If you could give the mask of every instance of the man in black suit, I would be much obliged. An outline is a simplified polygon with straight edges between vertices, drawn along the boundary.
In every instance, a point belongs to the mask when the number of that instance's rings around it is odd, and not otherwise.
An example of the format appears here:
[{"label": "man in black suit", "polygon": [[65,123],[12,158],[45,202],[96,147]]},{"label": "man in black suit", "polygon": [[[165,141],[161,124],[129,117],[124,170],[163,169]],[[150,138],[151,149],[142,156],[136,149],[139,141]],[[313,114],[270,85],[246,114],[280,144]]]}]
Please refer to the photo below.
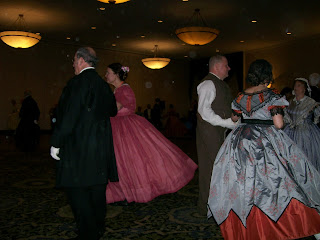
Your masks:
[{"label": "man in black suit", "polygon": [[110,121],[110,117],[115,116],[117,111],[115,98],[108,84],[99,76],[95,70],[97,59],[95,51],[89,47],[79,48],[75,55],[73,65],[76,76],[69,80],[61,95],[57,109],[57,122],[51,138],[51,155],[54,159],[59,160],[57,166],[57,177],[56,181],[57,187],[61,187],[65,190],[75,218],[78,230],[78,237],[75,239],[92,240],[99,239],[104,233],[105,229],[106,203],[106,186],[109,181],[118,181],[118,177],[112,139],[112,133]]}]

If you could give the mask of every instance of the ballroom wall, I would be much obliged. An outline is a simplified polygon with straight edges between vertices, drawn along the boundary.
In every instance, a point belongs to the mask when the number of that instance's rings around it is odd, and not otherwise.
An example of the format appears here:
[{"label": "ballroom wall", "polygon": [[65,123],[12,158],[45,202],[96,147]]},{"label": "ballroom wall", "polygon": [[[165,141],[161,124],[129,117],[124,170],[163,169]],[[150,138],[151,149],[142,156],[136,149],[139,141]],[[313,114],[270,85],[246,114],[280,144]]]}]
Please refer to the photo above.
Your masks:
[{"label": "ballroom wall", "polygon": [[[74,75],[72,64],[72,60],[75,52],[78,47],[70,45],[64,45],[56,43],[47,43],[43,41],[33,47],[28,49],[14,49],[0,42],[0,81],[2,88],[0,96],[0,130],[6,130],[8,117],[12,110],[11,99],[16,99],[19,103],[22,99],[24,90],[30,89],[34,98],[38,103],[41,112],[40,119],[40,125],[41,129],[50,129],[50,121],[49,112],[50,108],[56,104],[63,88],[68,80]],[[107,65],[114,62],[118,62],[130,67],[130,71],[127,81],[131,86],[136,94],[137,106],[142,106],[143,110],[148,103],[154,105],[154,99],[158,97],[166,102],[167,107],[171,102],[182,116],[187,114],[190,100],[188,92],[189,86],[189,60],[172,60],[168,66],[160,70],[152,70],[147,68],[142,64],[141,59],[147,56],[135,54],[102,49],[96,49],[100,61],[97,68],[98,73],[104,77]]]},{"label": "ballroom wall", "polygon": [[[0,96],[0,130],[6,130],[8,117],[12,110],[11,99],[22,100],[24,89],[31,89],[41,111],[40,122],[41,129],[50,129],[49,110],[58,100],[62,90],[68,80],[74,75],[71,61],[78,46],[42,42],[29,49],[14,49],[0,42],[0,81],[2,88]],[[197,85],[191,70],[195,65],[187,60],[172,60],[168,66],[160,70],[150,70],[141,64],[141,58],[146,57],[137,54],[111,51],[112,50],[97,49],[97,53],[100,60],[97,70],[102,77],[105,73],[106,66],[113,62],[120,62],[130,67],[128,82],[136,93],[137,105],[144,109],[148,103],[153,104],[156,96],[165,101],[167,106],[172,103],[181,115],[186,115],[191,101],[196,99],[195,89]],[[293,79],[297,77],[308,77],[311,73],[316,72],[320,73],[320,36],[296,41],[267,48],[243,52],[243,71],[245,76],[251,61],[262,57],[272,63],[275,82],[272,86],[280,90],[286,86],[292,87]],[[242,88],[241,84],[237,83],[233,90]],[[245,82],[243,87],[247,87]],[[152,87],[149,88],[151,82]]]},{"label": "ballroom wall", "polygon": [[308,39],[292,41],[286,44],[280,44],[276,46],[268,48],[245,52],[244,57],[245,61],[245,74],[247,73],[250,63],[256,59],[262,58],[268,60],[272,64],[273,68],[273,73],[275,81],[272,86],[280,91],[287,86],[293,88],[293,80],[298,77],[303,77],[308,79],[310,74],[316,72],[320,73],[320,36],[316,36]]}]

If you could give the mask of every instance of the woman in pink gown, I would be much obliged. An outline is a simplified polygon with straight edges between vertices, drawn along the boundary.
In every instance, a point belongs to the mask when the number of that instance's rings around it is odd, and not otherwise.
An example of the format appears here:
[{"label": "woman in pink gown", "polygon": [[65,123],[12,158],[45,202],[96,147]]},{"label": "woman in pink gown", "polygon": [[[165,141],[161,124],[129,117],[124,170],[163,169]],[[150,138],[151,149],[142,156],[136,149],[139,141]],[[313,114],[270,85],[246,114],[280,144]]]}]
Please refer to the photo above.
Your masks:
[{"label": "woman in pink gown", "polygon": [[197,165],[183,152],[176,146],[162,135],[155,127],[144,118],[135,114],[136,102],[134,93],[130,86],[124,82],[130,69],[118,63],[113,63],[108,66],[106,75],[105,75],[107,82],[115,87],[114,92],[118,108],[118,113],[115,117],[111,118],[112,131],[119,178],[119,182],[112,182],[108,183],[106,193],[107,199],[107,203],[111,203],[121,201],[145,203],[160,195],[176,192],[184,186],[193,178]]}]

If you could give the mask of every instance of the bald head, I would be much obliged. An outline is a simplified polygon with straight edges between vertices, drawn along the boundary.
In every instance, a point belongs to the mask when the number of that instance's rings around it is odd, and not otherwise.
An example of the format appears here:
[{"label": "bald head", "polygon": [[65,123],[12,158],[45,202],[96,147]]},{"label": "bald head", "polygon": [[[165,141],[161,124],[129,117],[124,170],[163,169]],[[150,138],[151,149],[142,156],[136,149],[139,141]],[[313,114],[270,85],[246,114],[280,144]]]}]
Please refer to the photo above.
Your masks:
[{"label": "bald head", "polygon": [[209,60],[209,69],[213,68],[215,64],[216,64],[222,61],[223,58],[226,58],[222,55],[216,55],[212,56]]},{"label": "bald head", "polygon": [[230,69],[228,62],[225,56],[221,55],[214,55],[216,56],[212,56],[209,61],[209,72],[213,73],[217,76],[222,80],[224,80],[227,76],[228,78],[228,73]]}]

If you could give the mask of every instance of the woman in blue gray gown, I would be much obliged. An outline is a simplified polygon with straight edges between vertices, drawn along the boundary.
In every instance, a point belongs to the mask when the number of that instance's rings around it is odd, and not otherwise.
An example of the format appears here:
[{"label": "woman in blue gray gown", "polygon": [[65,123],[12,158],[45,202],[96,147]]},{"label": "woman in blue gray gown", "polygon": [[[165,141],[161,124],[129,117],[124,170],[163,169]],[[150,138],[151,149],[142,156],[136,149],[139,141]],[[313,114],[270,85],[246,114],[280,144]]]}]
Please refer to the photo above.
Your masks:
[{"label": "woman in blue gray gown", "polygon": [[242,116],[241,123],[230,133],[221,147],[214,163],[211,180],[208,203],[208,217],[213,216],[220,227],[222,234],[225,239],[239,240],[246,239],[254,240],[259,239],[296,239],[320,233],[320,175],[308,160],[306,156],[296,145],[281,129],[283,125],[283,110],[288,103],[276,90],[267,88],[272,79],[272,65],[265,60],[256,60],[250,65],[247,78],[248,83],[252,86],[239,94],[232,104],[233,113],[231,118],[235,123]]},{"label": "woman in blue gray gown", "polygon": [[284,130],[295,143],[302,149],[316,169],[320,172],[320,128],[316,125],[319,121],[320,113],[320,104],[313,99],[309,97],[311,90],[308,83],[307,79],[301,78],[296,78],[294,84],[294,88],[293,92],[295,96],[293,100],[291,100],[288,108],[286,108],[284,120],[287,124]]}]

